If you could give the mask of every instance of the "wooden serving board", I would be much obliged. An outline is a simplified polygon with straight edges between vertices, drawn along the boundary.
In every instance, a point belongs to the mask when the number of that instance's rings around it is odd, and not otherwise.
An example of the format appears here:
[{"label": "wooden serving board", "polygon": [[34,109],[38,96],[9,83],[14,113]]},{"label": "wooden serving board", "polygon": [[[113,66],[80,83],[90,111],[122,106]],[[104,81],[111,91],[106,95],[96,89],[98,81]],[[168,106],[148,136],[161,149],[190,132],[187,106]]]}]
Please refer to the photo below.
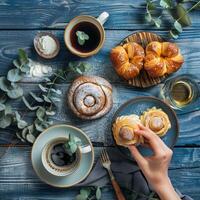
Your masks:
[{"label": "wooden serving board", "polygon": [[[154,33],[148,32],[137,32],[135,33],[134,33],[125,38],[120,44],[121,45],[122,45],[128,42],[135,42],[141,45],[145,49],[148,43],[152,42],[153,41],[157,41],[161,42],[164,41],[160,36]],[[150,77],[146,71],[142,69],[139,75],[131,80],[128,80],[128,84],[129,84],[136,87],[145,88],[155,85],[159,84],[162,81],[168,76],[166,75],[156,78]]]}]

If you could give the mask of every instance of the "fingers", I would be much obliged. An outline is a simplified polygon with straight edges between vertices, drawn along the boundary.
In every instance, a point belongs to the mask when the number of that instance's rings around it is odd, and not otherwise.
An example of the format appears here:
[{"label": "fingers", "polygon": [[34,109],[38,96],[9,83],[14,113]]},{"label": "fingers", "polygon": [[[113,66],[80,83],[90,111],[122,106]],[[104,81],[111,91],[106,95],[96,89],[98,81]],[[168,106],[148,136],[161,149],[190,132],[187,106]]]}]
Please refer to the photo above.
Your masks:
[{"label": "fingers", "polygon": [[148,141],[148,143],[152,149],[155,153],[159,153],[161,150],[165,150],[169,149],[159,136],[158,136],[152,131],[148,128],[144,126],[141,124],[139,124],[139,126],[140,130],[136,131],[135,130],[136,134],[142,135],[144,138],[144,139]]},{"label": "fingers", "polygon": [[132,155],[138,164],[140,166],[141,166],[146,162],[145,158],[141,155],[137,148],[133,145],[129,146],[128,147]]},{"label": "fingers", "polygon": [[140,129],[141,130],[146,130],[146,127],[142,124],[138,124],[138,126]]},{"label": "fingers", "polygon": [[136,134],[142,135],[146,140],[147,138],[150,148],[155,152],[153,153],[158,153],[160,151],[160,147],[157,136],[148,131],[147,131],[140,130],[136,131]]}]

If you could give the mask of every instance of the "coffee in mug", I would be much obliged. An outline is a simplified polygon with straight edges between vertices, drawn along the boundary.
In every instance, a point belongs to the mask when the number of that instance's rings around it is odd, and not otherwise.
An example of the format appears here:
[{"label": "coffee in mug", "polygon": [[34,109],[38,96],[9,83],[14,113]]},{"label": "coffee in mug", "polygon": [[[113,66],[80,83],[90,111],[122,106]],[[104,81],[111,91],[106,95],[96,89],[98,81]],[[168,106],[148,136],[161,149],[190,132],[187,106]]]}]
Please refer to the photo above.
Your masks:
[{"label": "coffee in mug", "polygon": [[[68,49],[74,54],[80,57],[88,57],[93,55],[97,53],[102,47],[104,43],[105,39],[105,32],[103,26],[103,25],[107,20],[109,16],[108,12],[104,12],[97,18],[95,18],[91,16],[85,15],[78,16],[71,20],[67,26],[65,30],[64,37],[65,43]],[[82,38],[83,43],[79,43],[81,38]]]},{"label": "coffee in mug", "polygon": [[82,156],[83,153],[87,153],[91,151],[91,149],[90,145],[84,147],[78,146],[78,148],[74,154],[70,155],[65,151],[64,143],[68,142],[68,137],[61,137],[63,138],[58,138],[51,141],[47,144],[44,147],[42,151],[42,163],[44,167],[47,171],[53,175],[58,176],[65,176],[70,174],[76,171],[77,168],[79,167]]}]

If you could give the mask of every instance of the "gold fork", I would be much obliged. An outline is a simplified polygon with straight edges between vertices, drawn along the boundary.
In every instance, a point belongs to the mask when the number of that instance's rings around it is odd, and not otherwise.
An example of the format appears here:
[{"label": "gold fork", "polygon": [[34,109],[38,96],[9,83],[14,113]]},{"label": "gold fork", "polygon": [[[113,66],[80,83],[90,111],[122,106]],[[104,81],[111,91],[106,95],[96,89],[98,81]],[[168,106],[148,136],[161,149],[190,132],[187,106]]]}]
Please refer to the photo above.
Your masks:
[{"label": "gold fork", "polygon": [[109,175],[112,183],[113,188],[114,188],[117,199],[118,200],[125,200],[125,198],[119,186],[119,185],[116,180],[111,170],[111,162],[108,155],[107,151],[104,149],[103,149],[100,157],[101,163],[104,168],[107,169]]}]

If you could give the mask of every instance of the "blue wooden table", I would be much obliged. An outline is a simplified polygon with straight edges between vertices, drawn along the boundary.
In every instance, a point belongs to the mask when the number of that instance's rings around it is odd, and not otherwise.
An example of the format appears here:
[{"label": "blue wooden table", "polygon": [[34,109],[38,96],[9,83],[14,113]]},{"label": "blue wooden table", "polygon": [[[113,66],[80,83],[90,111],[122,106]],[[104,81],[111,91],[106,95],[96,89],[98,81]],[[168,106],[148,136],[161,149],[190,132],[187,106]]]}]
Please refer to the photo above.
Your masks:
[{"label": "blue wooden table", "polygon": [[[111,82],[113,86],[114,105],[109,114],[102,118],[91,122],[79,120],[71,115],[63,97],[62,103],[58,107],[58,114],[52,119],[57,123],[62,123],[75,125],[85,131],[92,141],[95,147],[95,155],[97,159],[102,146],[107,146],[113,149],[113,141],[111,136],[110,127],[111,120],[114,113],[121,104],[134,97],[145,95],[150,95],[157,96],[159,93],[160,85],[147,89],[136,89],[125,84],[115,73],[111,65],[109,58],[110,49],[117,44],[126,36],[135,31],[140,30],[156,32],[162,36],[167,36],[167,28],[165,25],[158,30],[144,22],[144,14],[145,12],[144,1],[134,0],[100,0],[96,1],[92,0],[34,0],[30,1],[22,0],[0,0],[0,75],[5,75],[12,66],[11,62],[17,55],[18,48],[24,48],[32,59],[52,66],[54,70],[60,67],[67,66],[68,62],[72,60],[82,60],[70,54],[67,50],[64,44],[63,37],[64,27],[58,27],[52,28],[57,22],[65,22],[66,24],[74,17],[81,14],[86,14],[97,16],[102,12],[106,11],[110,13],[110,17],[108,21],[105,25],[106,33],[106,41],[102,50],[96,55],[84,60],[92,64],[93,68],[88,74],[102,76]],[[0,152],[7,150],[4,156],[0,158],[0,199],[5,200],[21,199],[26,200],[44,199],[53,200],[70,200],[74,198],[80,188],[60,189],[53,188],[40,181],[32,169],[30,157],[31,145],[20,143],[7,149],[12,138],[15,134],[15,130],[9,129],[2,129],[0,132]],[[194,198],[196,200],[200,200],[200,110],[198,110],[178,115],[180,126],[180,134],[174,152],[173,158],[170,167],[169,174],[175,187]],[[193,22],[192,26],[184,30],[177,42],[180,47],[185,58],[184,66],[175,75],[186,73],[193,74],[200,76],[200,12],[195,11],[190,14]],[[58,37],[61,43],[61,50],[58,57],[50,61],[42,60],[36,53],[33,48],[33,39],[37,31],[49,30]],[[31,90],[37,90],[38,79],[23,78],[22,84],[26,95]],[[107,200],[115,199],[112,191],[110,187],[103,188],[103,195],[102,199]],[[73,78],[69,81],[59,85],[58,86],[65,94]],[[15,102],[13,106],[18,110],[23,110],[24,106],[20,100]],[[31,114],[27,116],[31,119],[33,117]]]}]

